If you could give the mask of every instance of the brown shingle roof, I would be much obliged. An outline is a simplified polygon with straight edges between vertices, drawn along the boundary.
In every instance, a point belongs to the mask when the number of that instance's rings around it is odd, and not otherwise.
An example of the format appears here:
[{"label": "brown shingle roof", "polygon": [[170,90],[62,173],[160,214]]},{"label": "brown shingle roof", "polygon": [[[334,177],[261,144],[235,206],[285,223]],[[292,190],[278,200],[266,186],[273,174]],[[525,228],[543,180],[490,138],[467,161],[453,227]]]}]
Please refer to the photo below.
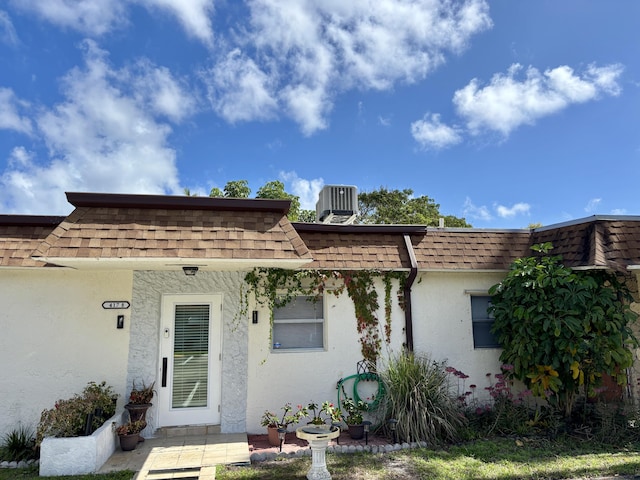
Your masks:
[{"label": "brown shingle roof", "polygon": [[341,228],[334,226],[296,224],[302,238],[308,246],[314,261],[304,268],[335,269],[377,269],[382,270],[409,269],[411,266],[403,235],[410,235],[419,270],[508,270],[510,263],[518,257],[529,254],[529,230],[507,231],[486,231],[470,229],[435,229],[415,226],[355,225]]},{"label": "brown shingle roof", "polygon": [[624,272],[629,265],[640,265],[640,222],[637,218],[629,220],[619,219],[608,219],[604,217],[594,217],[586,221],[578,222],[552,228],[546,228],[535,230],[532,234],[532,244],[536,243],[551,242],[554,247],[551,253],[555,255],[561,255],[566,266],[573,267],[600,267]]},{"label": "brown shingle roof", "polygon": [[0,215],[0,267],[37,267],[46,266],[44,262],[35,261],[31,257],[31,253],[51,232],[65,217],[45,216]]},{"label": "brown shingle roof", "polygon": [[170,259],[236,261],[310,261],[309,252],[286,216],[289,203],[281,201],[253,202],[245,200],[215,199],[134,195],[130,196],[99,194],[71,194],[70,198],[77,207],[42,243],[32,255],[65,264],[64,259],[103,259],[163,260]]},{"label": "brown shingle roof", "polygon": [[518,257],[529,255],[529,230],[505,230],[445,229],[429,228],[427,234],[413,247],[420,270],[508,270],[510,263]]},{"label": "brown shingle roof", "polygon": [[317,232],[307,232],[301,231],[300,235],[309,249],[314,261],[303,268],[332,269],[369,269],[388,270],[407,269],[411,266],[404,244],[402,234],[369,233],[364,234],[331,232],[325,233]]}]

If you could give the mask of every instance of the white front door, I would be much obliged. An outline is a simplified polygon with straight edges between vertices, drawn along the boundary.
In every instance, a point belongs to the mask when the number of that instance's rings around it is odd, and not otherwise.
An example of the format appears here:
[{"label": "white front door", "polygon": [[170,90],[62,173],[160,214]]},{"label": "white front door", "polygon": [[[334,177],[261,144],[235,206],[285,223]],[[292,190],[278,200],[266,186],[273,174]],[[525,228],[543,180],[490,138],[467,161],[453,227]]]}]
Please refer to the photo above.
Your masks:
[{"label": "white front door", "polygon": [[163,295],[161,315],[160,382],[155,382],[158,395],[158,414],[160,426],[192,425],[199,424],[220,424],[221,374],[221,315],[222,295],[200,294],[188,295]]}]

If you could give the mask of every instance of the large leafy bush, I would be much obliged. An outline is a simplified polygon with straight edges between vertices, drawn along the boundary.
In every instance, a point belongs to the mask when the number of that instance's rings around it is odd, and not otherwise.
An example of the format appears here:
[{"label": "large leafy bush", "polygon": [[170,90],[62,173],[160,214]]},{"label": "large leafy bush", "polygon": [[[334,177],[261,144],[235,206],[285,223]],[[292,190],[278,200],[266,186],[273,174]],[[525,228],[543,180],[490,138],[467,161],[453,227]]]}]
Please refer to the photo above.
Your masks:
[{"label": "large leafy bush", "polygon": [[503,349],[500,359],[506,364],[514,365],[510,375],[525,383],[536,396],[549,398],[568,417],[579,394],[593,395],[595,387],[600,385],[602,374],[612,375],[621,385],[626,383],[625,369],[633,362],[631,348],[638,344],[629,326],[638,316],[630,310],[631,295],[623,280],[613,273],[602,270],[573,270],[561,264],[561,257],[548,255],[552,245],[548,243],[531,247],[538,255],[515,260],[504,280],[490,289],[492,300],[491,312],[495,318],[494,330]]}]

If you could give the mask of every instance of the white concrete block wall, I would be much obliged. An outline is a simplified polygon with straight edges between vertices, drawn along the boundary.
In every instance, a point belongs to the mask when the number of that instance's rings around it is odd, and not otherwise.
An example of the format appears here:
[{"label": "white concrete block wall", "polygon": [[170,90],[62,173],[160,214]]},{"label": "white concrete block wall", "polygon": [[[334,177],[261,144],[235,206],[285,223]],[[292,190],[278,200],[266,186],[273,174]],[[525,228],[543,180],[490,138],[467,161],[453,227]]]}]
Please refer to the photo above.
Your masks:
[{"label": "white concrete block wall", "polygon": [[[21,425],[35,429],[43,410],[52,408],[58,399],[66,399],[82,391],[89,381],[106,381],[118,394],[124,395],[129,343],[130,310],[104,310],[101,304],[107,300],[130,300],[132,277],[131,272],[86,272],[55,268],[22,270],[3,270],[0,276],[0,296],[3,308],[0,318],[0,393],[0,436]],[[116,329],[117,314],[125,314],[124,329]]]},{"label": "white concrete block wall", "polygon": [[[357,373],[357,364],[362,358],[358,337],[353,302],[345,291],[338,297],[330,293],[325,294],[324,300],[326,347],[325,351],[272,351],[270,339],[270,313],[267,308],[251,306],[249,310],[257,308],[259,313],[259,324],[249,324],[249,360],[247,408],[247,432],[252,433],[265,433],[265,428],[260,425],[261,416],[266,409],[281,414],[280,408],[287,402],[291,402],[294,407],[298,404],[307,404],[312,400],[318,403],[327,400],[335,403],[337,399],[336,383],[341,379]],[[391,344],[387,345],[383,340],[383,356],[391,355],[401,350],[404,339],[404,313],[397,304],[396,297],[397,285],[394,281]],[[377,281],[380,308],[377,316],[384,323],[384,287],[382,281]]]},{"label": "white concrete block wall", "polygon": [[469,378],[465,380],[466,387],[472,384],[477,385],[478,396],[486,395],[484,388],[488,386],[487,373],[500,373],[499,349],[474,348],[473,339],[470,292],[487,292],[490,287],[500,282],[504,275],[500,273],[428,272],[420,274],[414,286],[412,295],[413,303],[414,347],[416,352],[429,354],[434,361],[447,361],[447,364],[465,373]]}]

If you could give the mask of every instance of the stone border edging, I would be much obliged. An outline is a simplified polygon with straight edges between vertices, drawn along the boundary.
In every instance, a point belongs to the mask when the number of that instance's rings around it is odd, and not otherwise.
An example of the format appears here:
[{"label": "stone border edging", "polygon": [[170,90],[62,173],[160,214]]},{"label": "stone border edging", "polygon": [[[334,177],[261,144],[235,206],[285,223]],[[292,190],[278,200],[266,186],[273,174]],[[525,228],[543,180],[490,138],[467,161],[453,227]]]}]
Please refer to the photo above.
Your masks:
[{"label": "stone border edging", "polygon": [[[326,452],[340,454],[367,453],[389,453],[409,449],[424,448],[428,446],[427,442],[418,442],[406,443],[401,444],[369,445],[332,445],[328,446]],[[293,452],[277,452],[279,453],[267,452],[263,453],[259,452],[253,452],[250,456],[250,461],[253,463],[273,460],[277,458],[283,459],[290,458],[297,458],[311,456],[311,448],[305,447]]]},{"label": "stone border edging", "polygon": [[25,468],[33,466],[39,466],[39,460],[35,459],[31,459],[33,460],[11,461],[13,462],[5,461],[0,462],[0,468],[4,469],[19,468]]}]

